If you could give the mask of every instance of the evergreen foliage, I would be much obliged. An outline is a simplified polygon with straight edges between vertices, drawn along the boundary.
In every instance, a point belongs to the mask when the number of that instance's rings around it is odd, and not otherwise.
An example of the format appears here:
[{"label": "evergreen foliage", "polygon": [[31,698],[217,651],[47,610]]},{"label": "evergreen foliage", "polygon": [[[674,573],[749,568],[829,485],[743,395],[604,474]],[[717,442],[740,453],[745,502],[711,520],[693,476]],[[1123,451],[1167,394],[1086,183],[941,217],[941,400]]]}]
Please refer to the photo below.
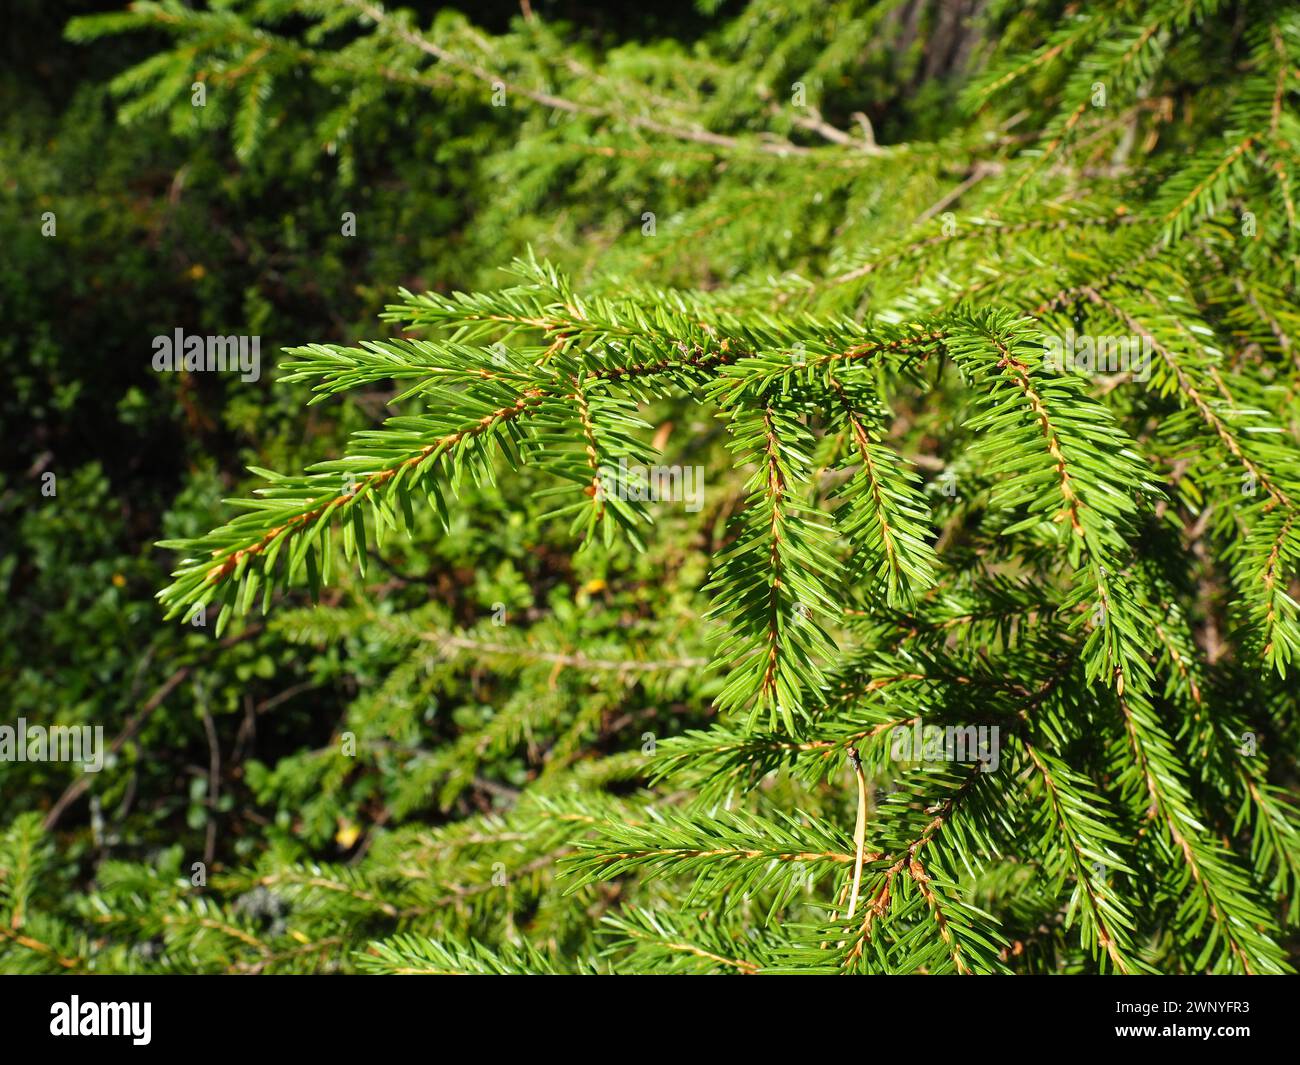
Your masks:
[{"label": "evergreen foliage", "polygon": [[[200,11],[169,0],[70,24],[74,41],[148,30],[169,43],[116,80],[125,122],[218,123],[241,160],[268,150],[304,78],[339,104],[301,144],[342,153],[373,111],[445,107],[497,107],[477,232],[521,253],[503,282],[461,292],[398,290],[370,341],[291,346],[278,362],[279,384],[309,386],[314,404],[382,388],[394,413],[294,474],[253,467],[258,484],[213,531],[164,540],[178,560],[161,611],[176,626],[204,612],[227,643],[259,624],[318,658],[311,683],[346,687],[347,712],[322,745],[248,767],[246,786],[283,815],[265,847],[193,886],[180,843],[146,861],[106,860],[80,893],[33,812],[13,818],[0,841],[0,959],[7,969],[434,972],[1279,973],[1293,969],[1300,896],[1296,675],[1300,668],[1300,362],[1297,346],[1300,6],[1276,0],[989,4],[955,42],[941,4],[752,2],[692,47],[659,40],[606,49],[528,12],[492,36],[450,11],[427,23],[367,1],[234,0]],[[648,498],[640,467],[703,468],[704,509]],[[930,726],[997,737],[983,760],[898,746]],[[1128,364],[1054,363],[1052,341],[1123,337]],[[196,118],[187,96],[197,77],[219,102]],[[457,553],[440,587],[420,551]],[[327,862],[332,838],[355,852]]]}]

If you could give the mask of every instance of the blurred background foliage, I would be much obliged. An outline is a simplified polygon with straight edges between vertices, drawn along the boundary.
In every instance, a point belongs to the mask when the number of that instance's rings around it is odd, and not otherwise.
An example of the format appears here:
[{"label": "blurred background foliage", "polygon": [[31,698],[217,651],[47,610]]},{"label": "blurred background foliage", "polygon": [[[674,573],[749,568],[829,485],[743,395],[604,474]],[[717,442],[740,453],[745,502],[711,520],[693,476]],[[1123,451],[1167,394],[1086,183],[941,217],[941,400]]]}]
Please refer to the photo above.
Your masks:
[{"label": "blurred background foliage", "polygon": [[[202,632],[161,625],[153,594],[165,581],[170,559],[151,545],[161,537],[195,535],[218,520],[218,498],[236,491],[248,463],[295,468],[325,453],[348,431],[370,422],[384,398],[315,410],[304,433],[305,387],[274,386],[276,351],[307,339],[346,343],[376,333],[378,312],[400,283],[416,290],[468,287],[486,263],[509,260],[500,231],[481,238],[472,227],[480,202],[489,189],[478,164],[501,132],[486,107],[420,107],[418,136],[411,136],[410,108],[377,108],[359,128],[350,172],[305,134],[331,103],[304,91],[287,104],[301,127],[281,129],[255,161],[239,163],[222,128],[187,137],[158,122],[121,127],[105,83],[159,45],[138,37],[78,46],[62,39],[68,18],[121,5],[22,1],[5,5],[0,134],[0,354],[10,386],[0,396],[0,577],[7,607],[0,617],[0,681],[8,706],[33,718],[118,725],[179,668],[192,671],[123,756],[135,761],[130,791],[147,799],[139,814],[173,837],[185,807],[187,765],[208,763],[197,690],[204,689],[212,714],[228,717],[330,669],[267,632],[223,650]],[[214,375],[159,375],[150,370],[150,339],[179,327],[191,332],[260,334],[264,377],[253,385]],[[344,694],[325,685],[266,719],[258,737],[266,754],[282,753],[333,727]],[[4,771],[5,811],[46,808],[68,778],[68,768],[6,765]],[[592,31],[603,35],[643,31],[636,12],[605,14]],[[518,8],[480,4],[476,17],[498,27]],[[349,209],[361,217],[355,239],[341,236],[341,215]],[[57,496],[42,498],[40,474],[56,474]],[[57,237],[41,236],[45,211],[56,213]],[[477,545],[449,562],[474,569]],[[493,601],[507,592],[490,585],[478,596]],[[68,821],[87,821],[84,803]],[[154,806],[159,794],[181,796]]]}]

